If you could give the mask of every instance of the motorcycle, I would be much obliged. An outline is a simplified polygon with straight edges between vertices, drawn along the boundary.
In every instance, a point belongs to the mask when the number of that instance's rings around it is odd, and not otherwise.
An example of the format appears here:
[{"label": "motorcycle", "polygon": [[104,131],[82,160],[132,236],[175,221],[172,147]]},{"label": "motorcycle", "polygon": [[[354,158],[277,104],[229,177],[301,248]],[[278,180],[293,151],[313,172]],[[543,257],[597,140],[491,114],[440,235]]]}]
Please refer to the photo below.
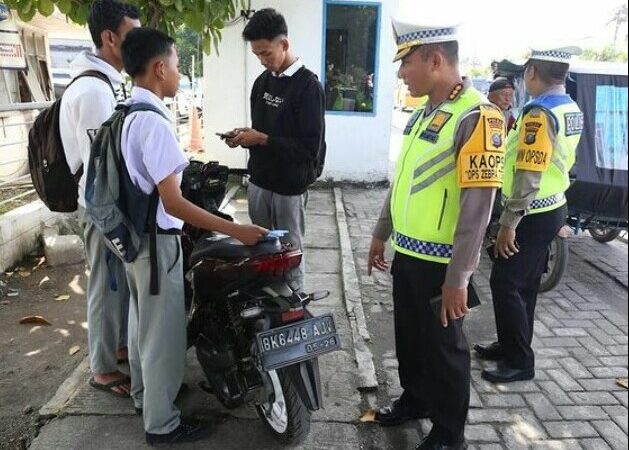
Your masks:
[{"label": "motorcycle", "polygon": [[[299,444],[309,433],[312,412],[323,407],[318,357],[341,347],[332,313],[316,317],[308,311],[308,304],[329,297],[328,291],[306,294],[294,290],[285,282],[285,275],[300,264],[303,253],[277,238],[270,238],[252,247],[245,246],[232,238],[202,231],[186,225],[182,238],[187,302],[189,307],[188,346],[196,348],[196,355],[207,381],[202,387],[213,394],[228,410],[246,405],[255,408],[260,419],[272,434],[283,444]],[[218,210],[223,199],[229,170],[217,164],[193,162],[184,173],[182,188],[185,197],[206,210],[230,219]]]}]

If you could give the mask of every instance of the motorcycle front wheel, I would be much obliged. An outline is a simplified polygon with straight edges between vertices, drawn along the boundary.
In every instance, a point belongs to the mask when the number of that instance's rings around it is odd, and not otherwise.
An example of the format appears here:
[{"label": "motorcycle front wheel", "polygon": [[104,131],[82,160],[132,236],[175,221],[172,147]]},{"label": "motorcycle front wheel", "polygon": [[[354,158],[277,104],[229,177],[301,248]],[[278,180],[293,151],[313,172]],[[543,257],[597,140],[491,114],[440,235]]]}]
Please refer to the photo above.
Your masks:
[{"label": "motorcycle front wheel", "polygon": [[540,293],[552,291],[559,284],[567,268],[569,255],[568,241],[567,238],[557,235],[550,244],[549,249],[549,254],[548,267],[546,273],[543,274],[539,290]]},{"label": "motorcycle front wheel", "polygon": [[304,404],[290,376],[283,370],[273,371],[268,373],[272,383],[274,392],[274,399],[264,404],[256,406],[256,410],[260,419],[277,440],[283,444],[292,445],[302,443],[309,434],[311,422],[311,413]]}]

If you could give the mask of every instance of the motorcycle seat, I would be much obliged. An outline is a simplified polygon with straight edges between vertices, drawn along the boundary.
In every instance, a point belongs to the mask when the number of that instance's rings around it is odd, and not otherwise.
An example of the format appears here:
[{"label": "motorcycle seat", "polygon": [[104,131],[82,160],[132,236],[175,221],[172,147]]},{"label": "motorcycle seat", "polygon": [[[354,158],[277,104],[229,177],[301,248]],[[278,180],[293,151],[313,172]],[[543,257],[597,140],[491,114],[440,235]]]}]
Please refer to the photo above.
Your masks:
[{"label": "motorcycle seat", "polygon": [[190,264],[193,265],[204,259],[238,260],[257,257],[263,255],[269,255],[283,252],[281,241],[277,238],[261,242],[254,246],[246,246],[236,239],[229,237],[212,235],[210,234],[203,237],[196,243],[190,256]]}]

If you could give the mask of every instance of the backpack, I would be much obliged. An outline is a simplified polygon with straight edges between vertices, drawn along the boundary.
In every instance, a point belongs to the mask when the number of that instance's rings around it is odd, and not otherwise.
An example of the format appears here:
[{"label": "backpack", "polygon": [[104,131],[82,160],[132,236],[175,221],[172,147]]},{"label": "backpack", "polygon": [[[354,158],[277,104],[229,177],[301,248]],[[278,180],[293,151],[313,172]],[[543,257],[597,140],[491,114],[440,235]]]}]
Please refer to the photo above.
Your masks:
[{"label": "backpack", "polygon": [[86,203],[86,216],[103,235],[107,246],[115,256],[127,264],[135,261],[141,248],[141,237],[149,231],[150,237],[151,281],[151,294],[156,295],[160,292],[157,277],[156,242],[157,227],[156,218],[159,197],[157,188],[150,194],[146,194],[132,182],[123,157],[121,147],[122,130],[126,117],[135,112],[142,111],[153,111],[168,120],[164,114],[155,106],[145,103],[136,103],[131,105],[119,104],[112,116],[103,123],[92,143],[87,171],[85,199]]},{"label": "backpack", "polygon": [[[30,173],[34,187],[39,197],[51,212],[75,212],[78,207],[78,185],[83,173],[83,166],[73,175],[67,161],[60,134],[59,121],[62,97],[54,102],[51,106],[41,111],[35,120],[29,132],[28,141],[28,157]],[[106,82],[110,87],[115,98],[115,91],[108,77],[103,73],[96,71],[86,71],[77,76],[68,86],[69,87],[77,80],[84,77],[94,77]]]}]

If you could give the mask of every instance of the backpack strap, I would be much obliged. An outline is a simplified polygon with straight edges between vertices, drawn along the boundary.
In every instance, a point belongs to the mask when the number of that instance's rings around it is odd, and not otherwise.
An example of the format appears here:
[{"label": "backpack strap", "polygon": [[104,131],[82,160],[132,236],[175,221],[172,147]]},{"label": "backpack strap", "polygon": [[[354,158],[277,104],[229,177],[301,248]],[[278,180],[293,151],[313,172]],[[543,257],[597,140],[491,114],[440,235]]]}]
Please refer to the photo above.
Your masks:
[{"label": "backpack strap", "polygon": [[[83,72],[77,76],[67,85],[66,90],[75,82],[81,78],[90,77],[99,79],[107,84],[110,88],[112,92],[114,98],[118,97],[111,81],[108,76],[101,72],[96,70],[89,70],[84,72]],[[83,163],[74,175],[74,177],[77,183],[78,184],[84,172],[84,168]]]},{"label": "backpack strap", "polygon": [[[156,187],[149,197],[149,210],[146,224],[149,235],[150,280],[150,295],[159,295],[160,290],[159,283],[159,277],[157,255],[157,233],[158,229],[157,222],[157,213],[159,202],[159,193]],[[160,109],[153,105],[148,103],[134,103],[130,105],[119,105],[116,109],[126,109],[125,116],[138,112],[147,111],[157,113],[166,120],[170,122],[170,120]]]}]

